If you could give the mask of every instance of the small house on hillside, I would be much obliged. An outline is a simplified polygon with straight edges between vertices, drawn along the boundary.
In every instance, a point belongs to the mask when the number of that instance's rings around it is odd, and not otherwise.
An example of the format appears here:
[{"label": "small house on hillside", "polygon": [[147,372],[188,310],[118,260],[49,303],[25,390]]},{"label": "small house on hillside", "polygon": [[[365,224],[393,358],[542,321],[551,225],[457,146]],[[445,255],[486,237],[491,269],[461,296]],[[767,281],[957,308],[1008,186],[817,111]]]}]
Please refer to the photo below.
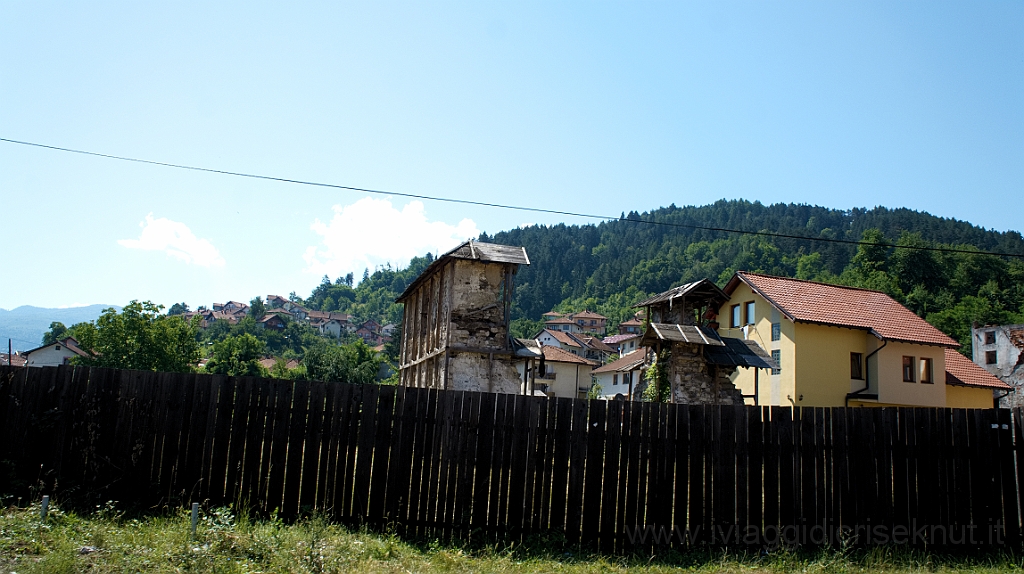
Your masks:
[{"label": "small house on hillside", "polygon": [[520,265],[530,265],[524,248],[477,242],[470,240],[434,260],[395,302],[404,304],[402,337],[399,363],[401,384],[408,386],[508,393],[517,393],[524,389],[515,365],[517,352],[522,349],[509,335],[509,324],[515,275]]},{"label": "small house on hillside", "polygon": [[607,399],[628,400],[635,398],[639,400],[638,392],[639,384],[642,380],[647,358],[647,349],[642,348],[634,352],[626,354],[616,360],[592,370],[595,381],[600,387],[602,397]]}]

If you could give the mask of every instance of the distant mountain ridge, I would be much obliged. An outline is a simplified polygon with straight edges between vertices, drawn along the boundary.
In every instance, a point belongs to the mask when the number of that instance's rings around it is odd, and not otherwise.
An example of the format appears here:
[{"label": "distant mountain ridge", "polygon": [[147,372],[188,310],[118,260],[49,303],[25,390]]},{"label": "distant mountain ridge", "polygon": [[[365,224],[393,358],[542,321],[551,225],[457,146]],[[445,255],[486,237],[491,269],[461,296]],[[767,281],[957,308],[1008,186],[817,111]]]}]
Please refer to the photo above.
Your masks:
[{"label": "distant mountain ridge", "polygon": [[99,317],[104,309],[113,308],[120,312],[121,307],[116,305],[95,304],[81,307],[63,308],[44,308],[32,306],[21,306],[11,310],[0,309],[0,352],[7,353],[8,338],[14,351],[23,351],[33,349],[41,344],[43,335],[49,328],[51,322],[58,321],[69,327],[74,324],[94,320]]}]

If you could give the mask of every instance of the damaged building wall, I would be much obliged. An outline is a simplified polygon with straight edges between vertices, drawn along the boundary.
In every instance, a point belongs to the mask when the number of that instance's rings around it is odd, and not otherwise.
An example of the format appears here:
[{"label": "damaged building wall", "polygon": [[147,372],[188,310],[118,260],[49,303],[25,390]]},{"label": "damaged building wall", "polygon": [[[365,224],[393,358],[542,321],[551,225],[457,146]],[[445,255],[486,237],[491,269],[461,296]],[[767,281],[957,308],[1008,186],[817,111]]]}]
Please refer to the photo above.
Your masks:
[{"label": "damaged building wall", "polygon": [[703,354],[702,344],[674,343],[671,348],[668,371],[672,392],[672,402],[679,404],[703,404],[740,405],[744,404],[741,391],[737,389],[730,379],[731,374],[737,369],[708,364]]},{"label": "damaged building wall", "polygon": [[[400,358],[401,383],[408,386],[509,393],[518,393],[522,386],[514,364],[514,353],[508,329],[514,275],[520,263],[529,264],[522,249],[468,242],[439,258],[418,277],[398,300],[404,304],[402,342]],[[508,253],[511,248],[520,251]]]},{"label": "damaged building wall", "polygon": [[1013,391],[1000,399],[999,406],[1003,408],[1024,407],[1024,325],[1006,325],[1002,326],[972,327],[972,345],[973,361],[1012,387]]}]

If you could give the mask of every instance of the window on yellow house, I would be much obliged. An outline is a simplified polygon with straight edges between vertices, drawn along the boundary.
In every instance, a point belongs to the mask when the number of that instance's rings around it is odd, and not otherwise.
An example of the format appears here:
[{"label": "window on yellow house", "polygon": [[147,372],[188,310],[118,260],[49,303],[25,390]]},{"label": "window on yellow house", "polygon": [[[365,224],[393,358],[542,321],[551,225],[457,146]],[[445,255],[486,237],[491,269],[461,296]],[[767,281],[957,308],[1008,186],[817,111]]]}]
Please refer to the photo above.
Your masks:
[{"label": "window on yellow house", "polygon": [[772,369],[772,374],[777,375],[781,374],[781,350],[771,350],[771,357],[778,367]]},{"label": "window on yellow house", "polygon": [[741,309],[740,305],[733,305],[731,308],[731,320],[730,327],[737,328],[741,326]]},{"label": "window on yellow house", "polygon": [[922,358],[919,363],[920,371],[920,383],[933,384],[932,371],[932,359],[928,358]]},{"label": "window on yellow house", "polygon": [[903,382],[915,382],[915,358],[911,356],[903,356]]},{"label": "window on yellow house", "polygon": [[772,323],[771,328],[771,341],[779,341],[781,338],[781,323]]},{"label": "window on yellow house", "polygon": [[851,352],[850,356],[851,360],[851,379],[863,380],[863,367],[862,354],[860,353]]},{"label": "window on yellow house", "polygon": [[745,324],[755,324],[755,303],[752,301],[745,303]]}]

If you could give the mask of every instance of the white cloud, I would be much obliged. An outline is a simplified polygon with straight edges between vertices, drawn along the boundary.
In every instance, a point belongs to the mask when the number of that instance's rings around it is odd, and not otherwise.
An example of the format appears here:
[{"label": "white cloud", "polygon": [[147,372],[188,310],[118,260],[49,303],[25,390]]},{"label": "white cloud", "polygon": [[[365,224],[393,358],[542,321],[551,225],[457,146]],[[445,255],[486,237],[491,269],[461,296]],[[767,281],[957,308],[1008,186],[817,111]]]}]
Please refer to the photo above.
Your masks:
[{"label": "white cloud", "polygon": [[411,258],[431,252],[435,254],[446,252],[466,240],[481,234],[471,219],[463,219],[455,226],[439,221],[428,221],[421,201],[412,201],[399,210],[388,200],[367,197],[347,206],[335,205],[333,218],[327,224],[316,219],[310,228],[321,237],[321,245],[308,247],[303,257],[307,264],[306,271],[335,278],[352,271],[358,280],[363,269],[373,270],[378,266],[389,262],[395,267],[404,266]]},{"label": "white cloud", "polygon": [[149,213],[141,224],[142,231],[138,239],[130,239],[118,240],[118,244],[131,249],[136,249],[161,251],[182,261],[206,267],[221,267],[225,265],[225,261],[221,256],[218,251],[208,240],[197,238],[185,224],[180,222],[175,222],[165,218],[154,219]]}]

